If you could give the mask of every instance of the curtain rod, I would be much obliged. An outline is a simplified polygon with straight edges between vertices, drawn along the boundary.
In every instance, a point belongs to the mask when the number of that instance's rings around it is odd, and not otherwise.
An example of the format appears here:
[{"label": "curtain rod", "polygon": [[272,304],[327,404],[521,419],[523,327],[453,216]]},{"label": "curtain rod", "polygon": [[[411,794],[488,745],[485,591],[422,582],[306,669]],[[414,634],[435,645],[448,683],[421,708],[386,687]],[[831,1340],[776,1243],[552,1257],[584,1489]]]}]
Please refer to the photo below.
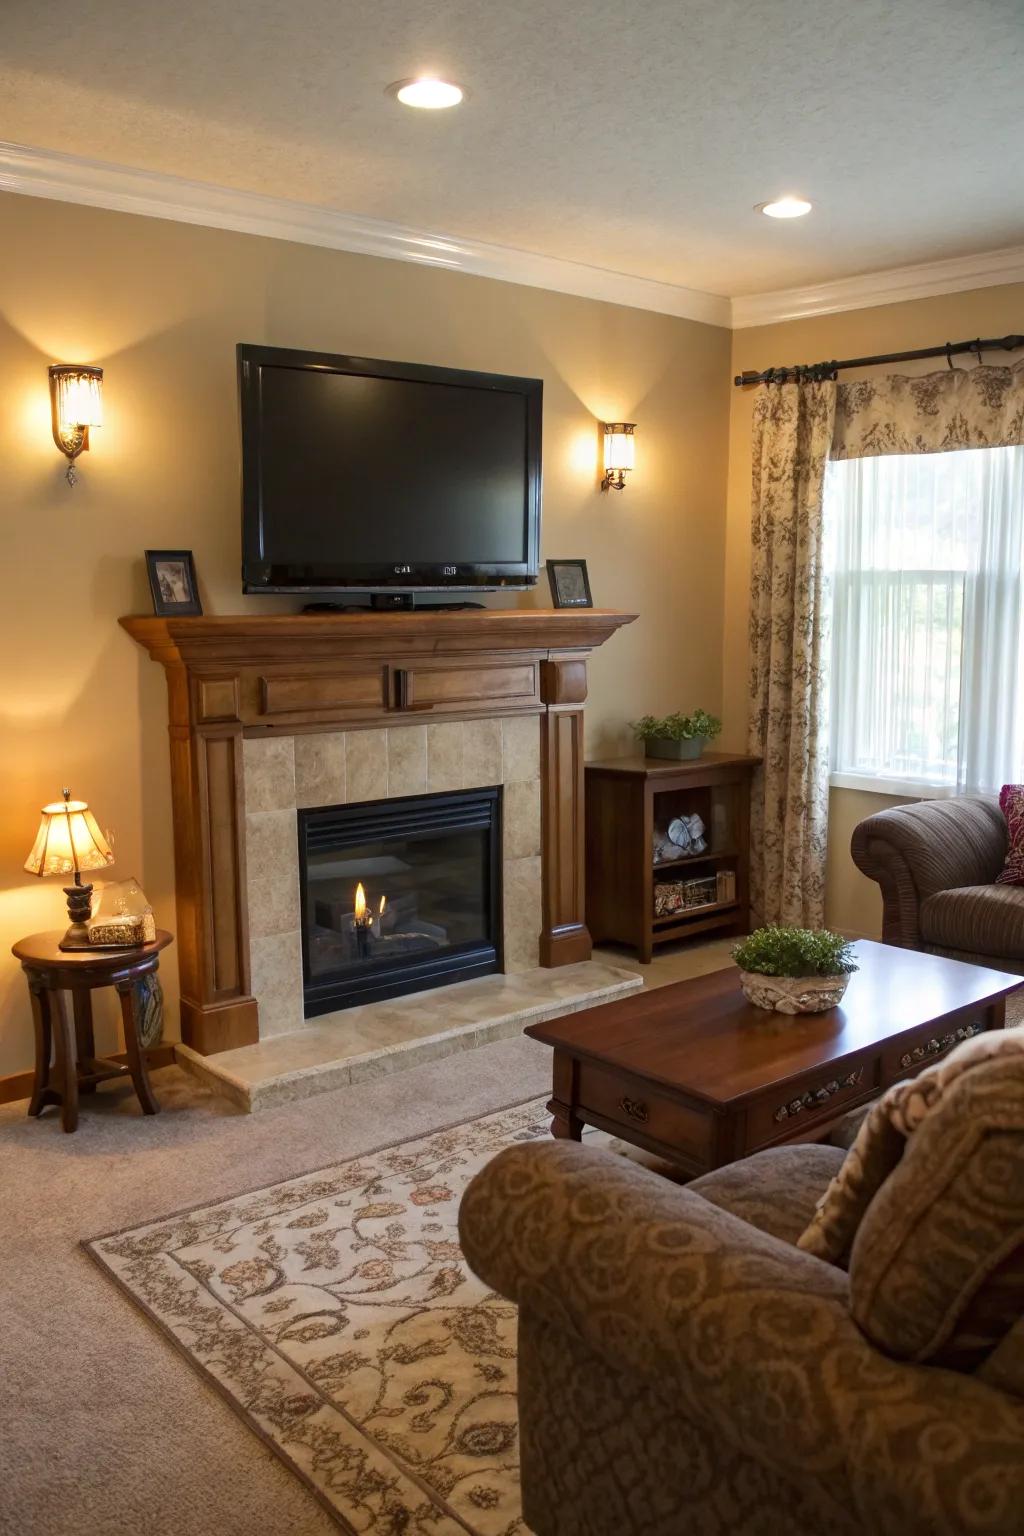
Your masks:
[{"label": "curtain rod", "polygon": [[997,350],[1012,351],[1024,349],[1024,335],[1008,335],[997,339],[978,339],[952,344],[948,342],[939,346],[843,360],[834,360],[808,365],[797,365],[767,369],[761,372],[746,371],[734,377],[734,385],[741,386],[763,383],[781,383],[825,380],[833,378],[841,370],[923,359],[944,357],[951,363],[952,356],[970,353],[976,354],[980,364],[983,352]]}]

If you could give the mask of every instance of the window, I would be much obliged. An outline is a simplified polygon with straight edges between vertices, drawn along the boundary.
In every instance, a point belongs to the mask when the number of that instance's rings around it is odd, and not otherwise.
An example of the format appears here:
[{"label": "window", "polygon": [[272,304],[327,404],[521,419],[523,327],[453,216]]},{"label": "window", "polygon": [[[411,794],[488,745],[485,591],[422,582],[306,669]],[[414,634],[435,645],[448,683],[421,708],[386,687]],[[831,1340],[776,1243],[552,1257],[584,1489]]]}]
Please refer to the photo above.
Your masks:
[{"label": "window", "polygon": [[1004,782],[1024,778],[1024,716],[1022,630],[1024,567],[1024,447],[1009,447],[907,456],[885,456],[829,463],[825,491],[826,557],[832,574],[833,614],[830,712],[833,782],[914,794],[996,790]]}]

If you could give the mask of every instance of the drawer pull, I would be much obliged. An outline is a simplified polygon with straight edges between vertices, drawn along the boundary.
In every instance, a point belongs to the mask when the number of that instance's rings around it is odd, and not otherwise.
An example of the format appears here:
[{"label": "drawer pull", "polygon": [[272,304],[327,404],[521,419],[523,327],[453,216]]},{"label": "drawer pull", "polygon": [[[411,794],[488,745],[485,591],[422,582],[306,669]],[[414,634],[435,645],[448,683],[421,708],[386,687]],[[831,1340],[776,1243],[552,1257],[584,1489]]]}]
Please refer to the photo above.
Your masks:
[{"label": "drawer pull", "polygon": [[940,1037],[933,1037],[921,1045],[914,1047],[912,1051],[904,1053],[899,1059],[900,1068],[907,1069],[944,1053],[955,1045],[973,1037],[982,1032],[982,1026],[977,1024],[967,1026],[963,1026]]},{"label": "drawer pull", "polygon": [[862,1080],[864,1068],[862,1067],[850,1073],[840,1080],[833,1080],[815,1091],[809,1090],[785,1104],[778,1107],[774,1113],[774,1122],[780,1123],[809,1109],[818,1108],[828,1103],[831,1098],[842,1090],[858,1086]]},{"label": "drawer pull", "polygon": [[625,1097],[619,1099],[619,1107],[630,1118],[645,1124],[649,1118],[648,1106],[644,1102]]}]

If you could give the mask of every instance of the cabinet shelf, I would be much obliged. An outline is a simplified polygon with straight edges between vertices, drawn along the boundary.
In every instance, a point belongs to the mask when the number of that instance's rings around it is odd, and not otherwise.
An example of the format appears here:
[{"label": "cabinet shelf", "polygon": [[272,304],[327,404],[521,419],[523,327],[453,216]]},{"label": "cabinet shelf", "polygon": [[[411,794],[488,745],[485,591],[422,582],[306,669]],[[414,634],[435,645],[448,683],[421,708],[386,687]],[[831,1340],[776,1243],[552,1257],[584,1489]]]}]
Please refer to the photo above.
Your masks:
[{"label": "cabinet shelf", "polygon": [[[749,918],[749,777],[761,759],[752,756],[708,753],[697,760],[686,762],[633,758],[588,763],[585,768],[587,921],[594,942],[614,941],[634,947],[643,963],[649,962],[657,945],[714,932],[746,932]],[[735,899],[654,917],[654,883],[712,875],[725,867],[736,873]],[[651,852],[655,828],[663,829],[674,816],[699,815],[714,846],[704,852],[655,862]]]}]

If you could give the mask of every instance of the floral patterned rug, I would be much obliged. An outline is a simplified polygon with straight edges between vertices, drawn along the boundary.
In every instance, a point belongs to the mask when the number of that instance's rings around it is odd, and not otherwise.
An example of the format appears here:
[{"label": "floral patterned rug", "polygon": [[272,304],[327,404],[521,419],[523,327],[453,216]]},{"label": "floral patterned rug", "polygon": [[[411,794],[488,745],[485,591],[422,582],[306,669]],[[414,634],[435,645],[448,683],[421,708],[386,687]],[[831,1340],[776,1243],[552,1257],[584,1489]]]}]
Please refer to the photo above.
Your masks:
[{"label": "floral patterned rug", "polygon": [[517,1449],[515,1309],[483,1286],[469,1271],[458,1247],[456,1221],[461,1191],[478,1169],[506,1144],[546,1136],[549,1122],[542,1102],[532,1102],[223,1202],[89,1242],[84,1247],[221,1391],[249,1425],[303,1479],[344,1530],[381,1536],[519,1536],[527,1530],[520,1516]]}]

